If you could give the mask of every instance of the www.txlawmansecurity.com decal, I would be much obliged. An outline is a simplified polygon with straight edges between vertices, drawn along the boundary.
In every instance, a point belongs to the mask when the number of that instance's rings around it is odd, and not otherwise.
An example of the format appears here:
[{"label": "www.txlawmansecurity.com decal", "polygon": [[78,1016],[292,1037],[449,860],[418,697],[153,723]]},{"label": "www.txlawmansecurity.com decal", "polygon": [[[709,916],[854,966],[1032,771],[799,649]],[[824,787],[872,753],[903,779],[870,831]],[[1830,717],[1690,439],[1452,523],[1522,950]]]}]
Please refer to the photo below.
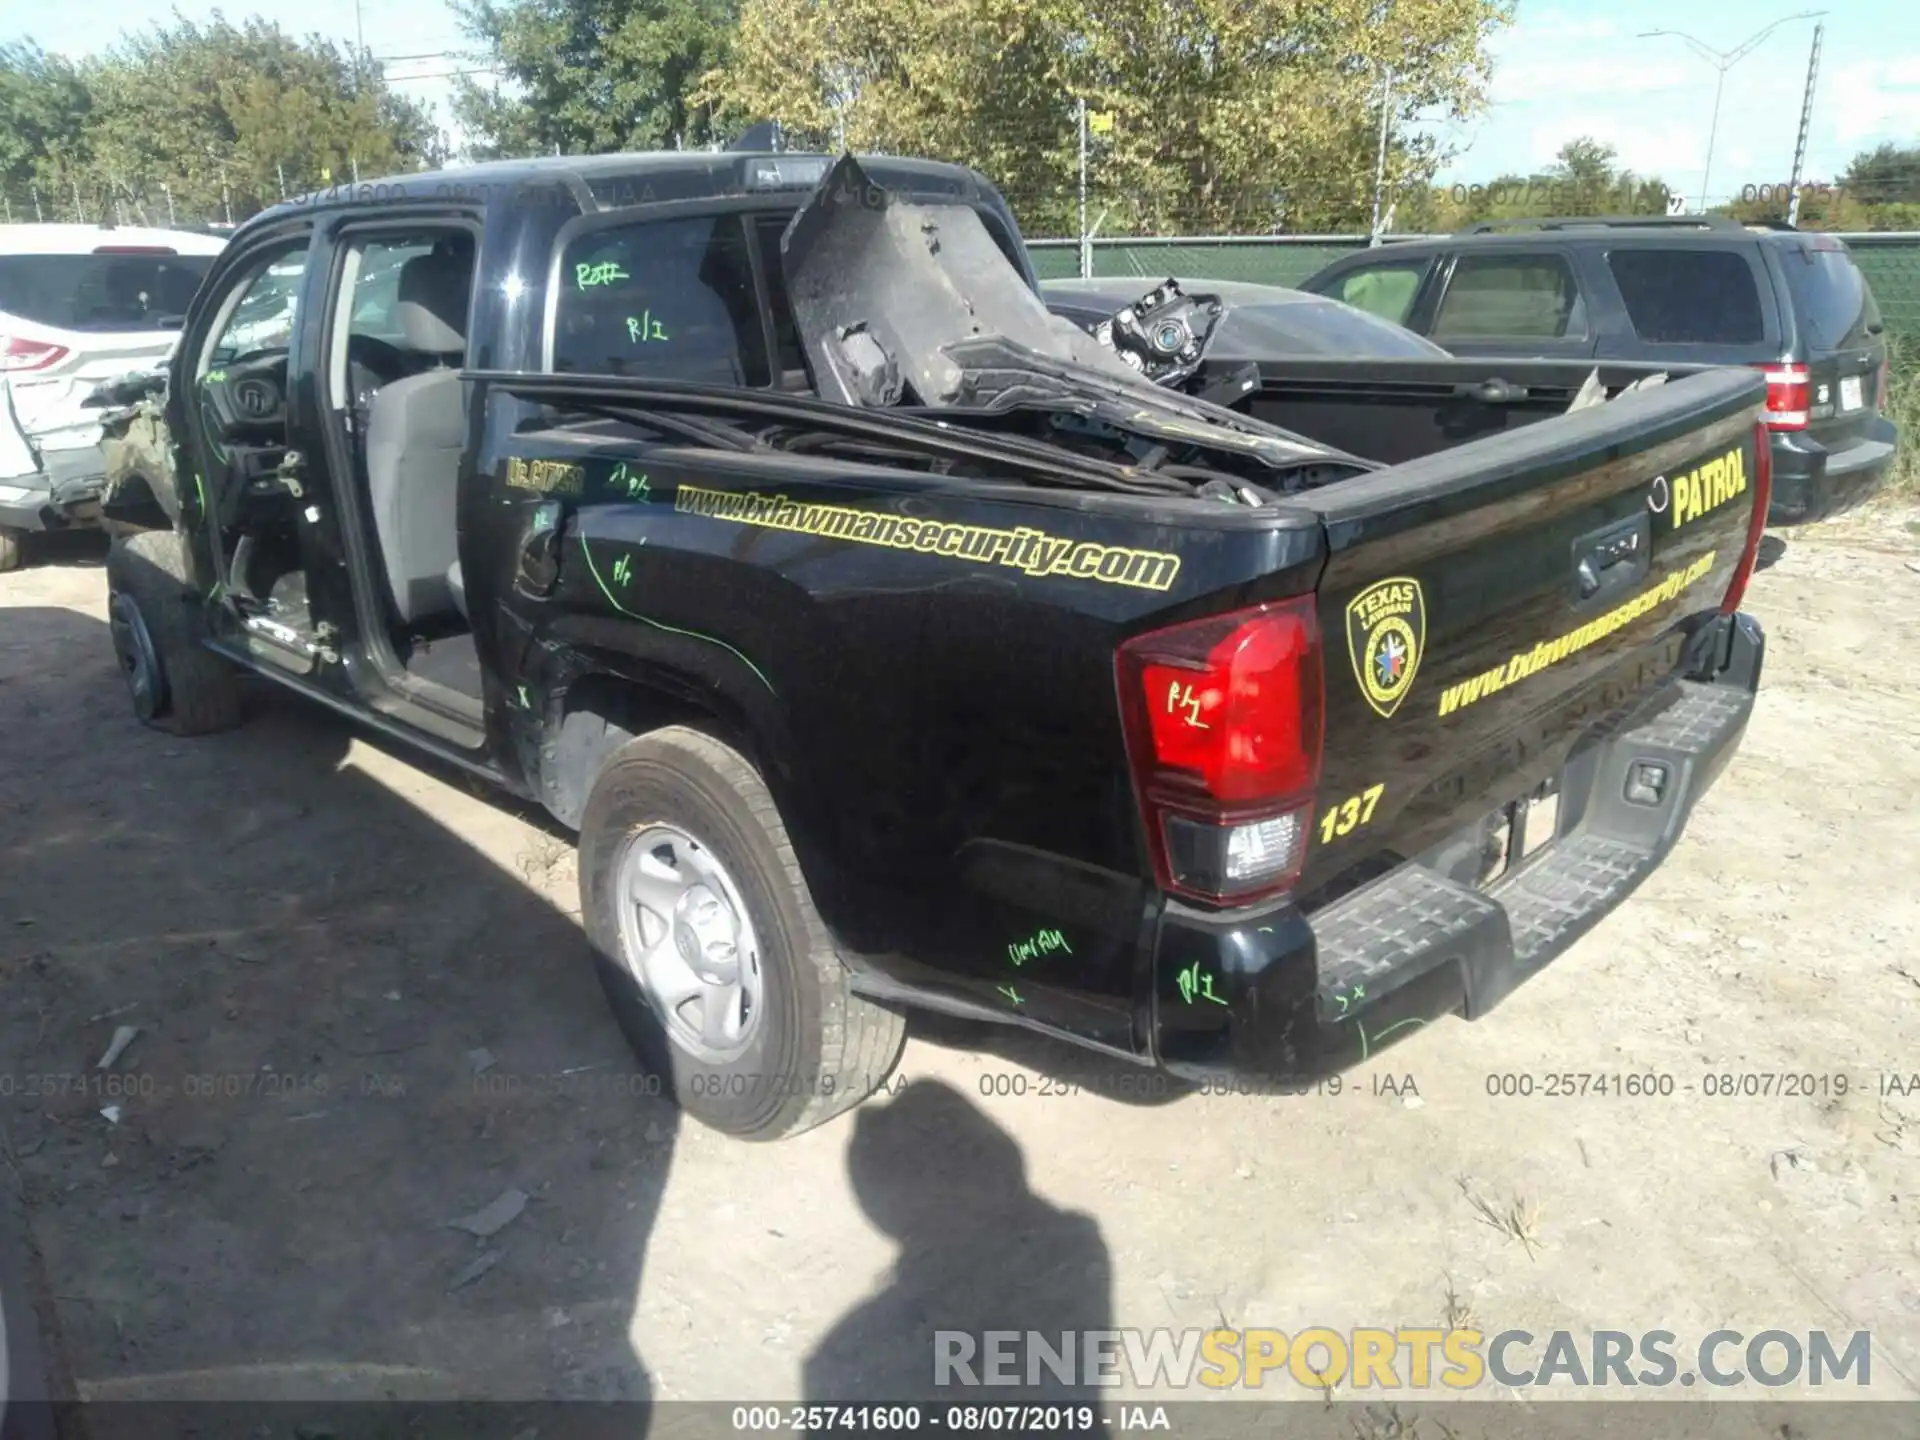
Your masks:
[{"label": "www.txlawmansecurity.com decal", "polygon": [[1412,686],[1424,647],[1426,621],[1423,592],[1419,581],[1410,577],[1393,577],[1375,583],[1355,595],[1346,608],[1346,629],[1350,655],[1363,698],[1382,717],[1391,717]]}]

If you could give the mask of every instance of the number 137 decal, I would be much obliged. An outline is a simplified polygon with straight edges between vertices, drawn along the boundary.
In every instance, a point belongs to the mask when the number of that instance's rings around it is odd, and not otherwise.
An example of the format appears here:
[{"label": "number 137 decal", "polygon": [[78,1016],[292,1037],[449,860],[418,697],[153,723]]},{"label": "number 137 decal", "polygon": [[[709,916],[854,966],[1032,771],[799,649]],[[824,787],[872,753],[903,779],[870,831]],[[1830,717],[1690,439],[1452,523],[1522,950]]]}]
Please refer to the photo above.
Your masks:
[{"label": "number 137 decal", "polygon": [[1321,843],[1325,845],[1369,823],[1384,789],[1384,784],[1375,784],[1360,794],[1331,805],[1323,815],[1319,825]]}]

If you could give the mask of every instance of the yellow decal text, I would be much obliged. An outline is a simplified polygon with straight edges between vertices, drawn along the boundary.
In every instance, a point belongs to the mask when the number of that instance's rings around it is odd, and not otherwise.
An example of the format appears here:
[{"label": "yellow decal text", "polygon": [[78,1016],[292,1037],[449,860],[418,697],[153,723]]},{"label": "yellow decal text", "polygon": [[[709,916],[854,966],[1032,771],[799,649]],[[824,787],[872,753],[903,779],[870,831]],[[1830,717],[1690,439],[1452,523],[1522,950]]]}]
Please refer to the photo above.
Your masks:
[{"label": "yellow decal text", "polygon": [[507,462],[506,483],[509,487],[542,493],[578,496],[584,492],[584,468],[576,463],[546,460],[530,460],[519,457],[510,457]]},{"label": "yellow decal text", "polygon": [[893,515],[846,506],[795,501],[787,497],[679,485],[675,499],[675,511],[713,519],[1012,568],[1033,576],[1064,576],[1157,591],[1168,591],[1179,572],[1180,556],[1055,536],[1026,526],[1010,529]]},{"label": "yellow decal text", "polygon": [[1707,551],[1684,570],[1674,573],[1632,599],[1561,636],[1539,642],[1530,651],[1518,653],[1499,666],[1442,690],[1437,711],[1442,717],[1500,691],[1608,637],[1626,625],[1673,600],[1712,571],[1717,552]]},{"label": "yellow decal text", "polygon": [[1375,808],[1384,791],[1384,782],[1369,787],[1358,796],[1350,797],[1329,807],[1320,822],[1320,839],[1323,846],[1370,823]]},{"label": "yellow decal text", "polygon": [[1737,448],[1727,454],[1671,479],[1671,511],[1673,528],[1678,528],[1748,492],[1743,450]]}]

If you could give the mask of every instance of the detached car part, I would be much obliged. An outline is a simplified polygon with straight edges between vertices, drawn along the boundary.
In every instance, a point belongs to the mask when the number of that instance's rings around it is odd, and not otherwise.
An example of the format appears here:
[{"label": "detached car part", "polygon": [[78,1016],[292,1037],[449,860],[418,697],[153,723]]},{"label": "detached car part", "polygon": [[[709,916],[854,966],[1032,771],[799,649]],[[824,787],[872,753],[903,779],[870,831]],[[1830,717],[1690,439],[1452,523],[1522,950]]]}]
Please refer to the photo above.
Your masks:
[{"label": "detached car part", "polygon": [[1091,332],[1097,341],[1117,354],[1123,362],[1159,385],[1177,385],[1196,372],[1225,307],[1216,295],[1187,295],[1175,280],[1171,278],[1099,325]]}]

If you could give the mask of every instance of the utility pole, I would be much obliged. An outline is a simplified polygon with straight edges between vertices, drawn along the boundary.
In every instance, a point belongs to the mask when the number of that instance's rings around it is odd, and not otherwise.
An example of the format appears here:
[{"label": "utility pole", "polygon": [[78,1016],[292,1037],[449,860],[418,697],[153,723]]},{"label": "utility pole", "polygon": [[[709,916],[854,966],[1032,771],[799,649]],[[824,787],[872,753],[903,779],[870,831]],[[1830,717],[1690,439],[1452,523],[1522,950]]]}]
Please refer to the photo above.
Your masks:
[{"label": "utility pole", "polygon": [[1794,20],[1824,16],[1825,11],[1799,13],[1776,20],[1731,51],[1718,51],[1684,32],[1662,29],[1641,33],[1637,38],[1671,37],[1680,39],[1698,54],[1714,65],[1718,72],[1715,97],[1707,143],[1700,199],[1700,213],[1706,214],[1712,205],[1709,190],[1712,157],[1717,130],[1718,115],[1727,71],[1752,51],[1773,31]]},{"label": "utility pole", "polygon": [[360,88],[363,82],[363,73],[366,59],[361,0],[355,0],[356,43],[355,68],[356,91]]},{"label": "utility pole", "polygon": [[177,222],[175,207],[170,184],[163,182],[162,187],[166,198],[170,228],[175,226]]},{"label": "utility pole", "polygon": [[1790,194],[1787,220],[1789,225],[1797,225],[1800,211],[1800,183],[1809,133],[1811,115],[1823,38],[1824,24],[1817,21],[1814,31],[1802,108],[1789,186]]},{"label": "utility pole", "polygon": [[1086,100],[1083,96],[1076,102],[1076,117],[1078,140],[1078,205],[1079,273],[1081,278],[1091,278],[1092,270],[1091,238],[1088,226],[1088,117]]},{"label": "utility pole", "polygon": [[1381,221],[1385,168],[1391,109],[1392,66],[1388,66],[1385,71],[1372,210],[1370,225],[1370,248],[1381,244]]},{"label": "utility pole", "polygon": [[280,198],[284,201],[287,197],[283,163],[276,161],[276,172],[279,186]]}]

